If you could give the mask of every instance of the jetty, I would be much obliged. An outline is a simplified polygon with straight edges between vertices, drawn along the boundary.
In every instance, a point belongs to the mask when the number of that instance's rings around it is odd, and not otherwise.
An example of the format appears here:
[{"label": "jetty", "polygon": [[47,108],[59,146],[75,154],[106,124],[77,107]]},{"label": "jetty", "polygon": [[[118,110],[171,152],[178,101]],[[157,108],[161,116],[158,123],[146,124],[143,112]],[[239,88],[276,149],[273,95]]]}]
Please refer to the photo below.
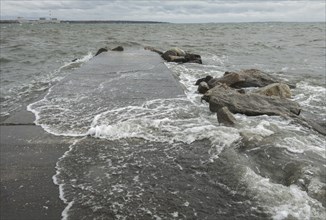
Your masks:
[{"label": "jetty", "polygon": [[[52,177],[56,174],[56,164],[76,139],[72,137],[55,136],[45,131],[34,123],[36,117],[31,112],[27,111],[26,107],[0,124],[1,166],[1,219],[59,219],[66,205],[59,198],[59,187],[53,183]],[[162,98],[171,98],[184,96],[183,90],[172,74],[164,64],[164,62],[158,55],[146,50],[129,50],[122,52],[103,53],[95,57],[85,65],[68,76],[57,84],[57,91],[67,95],[69,91],[76,92],[85,90],[85,84],[74,84],[75,80],[83,78],[86,84],[91,85],[93,80],[107,82],[106,89],[99,94],[101,102],[111,103],[112,107],[133,105],[140,104],[147,100]],[[84,141],[84,145],[95,146],[106,141],[90,137]],[[111,80],[120,76],[122,72],[130,74],[120,80]]]}]

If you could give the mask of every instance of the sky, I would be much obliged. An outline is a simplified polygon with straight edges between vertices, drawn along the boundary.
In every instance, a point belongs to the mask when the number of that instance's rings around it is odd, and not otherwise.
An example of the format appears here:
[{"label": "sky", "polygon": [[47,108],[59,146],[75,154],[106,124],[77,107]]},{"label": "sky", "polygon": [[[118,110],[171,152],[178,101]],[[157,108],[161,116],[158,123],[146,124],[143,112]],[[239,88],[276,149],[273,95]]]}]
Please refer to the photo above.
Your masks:
[{"label": "sky", "polygon": [[137,0],[108,0],[104,1],[90,0],[69,0],[63,1],[57,0],[53,1],[49,0],[27,0],[23,1],[17,0],[0,0],[1,19],[16,19],[18,16],[30,19],[37,19],[40,17],[55,17],[61,20],[125,20],[148,21],[157,21],[177,23],[199,23],[222,22],[265,22],[270,21],[293,22],[325,22],[325,0],[194,0],[190,1],[178,0],[150,0],[145,1]]}]

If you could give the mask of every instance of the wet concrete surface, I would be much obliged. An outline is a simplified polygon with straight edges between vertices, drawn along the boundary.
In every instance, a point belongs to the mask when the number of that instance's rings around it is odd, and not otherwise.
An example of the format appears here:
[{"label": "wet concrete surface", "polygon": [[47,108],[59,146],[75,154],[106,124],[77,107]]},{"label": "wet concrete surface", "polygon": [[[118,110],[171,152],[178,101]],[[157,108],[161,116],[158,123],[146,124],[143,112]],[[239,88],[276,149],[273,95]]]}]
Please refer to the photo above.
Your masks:
[{"label": "wet concrete surface", "polygon": [[[36,126],[34,122],[35,116],[24,108],[0,124],[1,164],[1,194],[0,211],[1,219],[23,219],[27,220],[48,219],[60,219],[65,205],[59,198],[59,189],[53,182],[52,178],[56,171],[55,167],[58,160],[67,150],[74,140],[74,138],[55,136],[44,131],[40,126]],[[120,76],[120,80],[110,81],[105,85],[109,88],[106,92],[105,96],[107,100],[113,103],[110,107],[125,106],[157,98],[173,98],[179,96],[183,96],[183,90],[158,55],[147,51],[138,51],[116,52],[104,53],[94,58],[88,63],[55,85],[65,89],[66,95],[76,92],[68,89],[72,87],[71,83],[74,82],[74,78],[85,78],[85,84],[79,86],[81,91],[89,85],[93,79],[97,80],[102,77],[104,79],[110,77],[114,79]],[[121,73],[127,74],[128,77],[121,78]],[[133,74],[141,71],[141,75]]]},{"label": "wet concrete surface", "polygon": [[[60,219],[61,213],[64,207],[63,203],[59,198],[59,191],[57,186],[53,182],[52,177],[55,173],[55,165],[58,160],[68,148],[71,142],[70,138],[57,137],[47,133],[40,126],[35,126],[33,122],[34,118],[33,114],[26,111],[25,113],[19,113],[17,118],[9,118],[5,124],[0,126],[0,132],[1,158],[0,162],[1,166],[1,196],[0,211],[1,219],[24,219],[28,220],[47,219]],[[19,117],[24,115],[22,121],[19,125]]]}]

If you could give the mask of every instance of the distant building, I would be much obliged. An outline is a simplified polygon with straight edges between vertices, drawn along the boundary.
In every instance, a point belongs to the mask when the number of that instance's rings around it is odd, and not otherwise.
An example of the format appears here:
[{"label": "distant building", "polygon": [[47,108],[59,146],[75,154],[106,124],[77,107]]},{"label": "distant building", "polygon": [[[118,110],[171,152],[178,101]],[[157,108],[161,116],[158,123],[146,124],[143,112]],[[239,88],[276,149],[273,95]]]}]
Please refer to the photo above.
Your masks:
[{"label": "distant building", "polygon": [[47,19],[46,17],[40,17],[38,23],[46,23],[44,24],[52,23],[61,23],[59,22],[61,21],[56,18],[51,18],[51,17]]},{"label": "distant building", "polygon": [[17,17],[17,19],[16,19],[18,23],[22,23],[20,24],[24,23],[28,23],[28,19],[27,21],[24,17]]}]

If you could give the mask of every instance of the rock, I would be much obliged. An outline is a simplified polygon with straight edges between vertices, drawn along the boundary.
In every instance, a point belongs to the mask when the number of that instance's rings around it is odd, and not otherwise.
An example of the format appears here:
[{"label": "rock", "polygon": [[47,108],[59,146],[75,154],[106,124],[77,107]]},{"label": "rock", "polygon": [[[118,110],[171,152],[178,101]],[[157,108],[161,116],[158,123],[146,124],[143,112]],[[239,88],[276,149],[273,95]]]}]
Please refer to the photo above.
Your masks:
[{"label": "rock", "polygon": [[207,82],[213,78],[213,77],[209,75],[203,78],[201,78],[196,81],[195,85],[199,85],[202,81],[203,82],[209,83]]},{"label": "rock", "polygon": [[200,83],[198,87],[198,90],[197,91],[201,94],[205,94],[209,89],[209,87],[207,83],[203,81],[203,82]]},{"label": "rock", "polygon": [[189,53],[185,55],[185,58],[187,63],[195,63],[202,64],[201,56],[197,54],[191,54]]},{"label": "rock", "polygon": [[291,98],[291,92],[289,86],[283,83],[274,83],[269,85],[259,89],[260,90],[258,90],[254,92],[262,95],[273,96],[278,96],[281,98]]},{"label": "rock", "polygon": [[227,126],[231,126],[235,124],[236,120],[233,115],[229,110],[227,107],[223,107],[219,109],[218,108],[217,115],[218,122]]},{"label": "rock", "polygon": [[178,56],[176,52],[172,50],[167,50],[169,51],[164,52],[161,56],[163,59],[169,62],[172,62],[171,56]]},{"label": "rock", "polygon": [[186,62],[186,60],[184,56],[175,56],[171,55],[167,61],[169,62],[184,63]]},{"label": "rock", "polygon": [[175,47],[176,48],[171,48],[170,51],[174,51],[175,52],[177,56],[185,56],[186,54],[186,52],[179,48]]},{"label": "rock", "polygon": [[118,46],[118,47],[112,49],[112,51],[124,51],[124,48],[122,46]]},{"label": "rock", "polygon": [[249,116],[266,115],[278,115],[282,116],[291,115],[299,115],[301,110],[299,104],[293,101],[276,97],[266,96],[254,93],[248,94],[242,94],[230,88],[226,84],[221,84],[207,91],[203,98],[205,100],[209,102],[209,107],[212,112],[217,112],[221,108],[226,107],[233,113],[239,113],[244,114]]},{"label": "rock", "polygon": [[[168,62],[187,63],[195,63],[202,64],[201,56],[200,55],[187,53],[182,50],[179,48],[173,48],[169,50],[168,50],[162,54],[161,55],[162,58]],[[149,48],[152,49],[154,48]]]},{"label": "rock", "polygon": [[[281,80],[275,79],[277,78],[272,77],[261,71],[256,69],[249,69],[247,70],[243,70],[239,72],[225,72],[224,76],[223,77],[211,79],[208,83],[209,87],[212,88],[219,84],[219,83],[223,83],[233,88],[237,88],[237,89],[249,87],[263,87],[268,85],[270,84],[277,83]],[[288,86],[293,87],[293,84]]]},{"label": "rock", "polygon": [[106,52],[109,50],[106,48],[100,48],[95,55],[96,56],[100,54],[101,53]]}]

